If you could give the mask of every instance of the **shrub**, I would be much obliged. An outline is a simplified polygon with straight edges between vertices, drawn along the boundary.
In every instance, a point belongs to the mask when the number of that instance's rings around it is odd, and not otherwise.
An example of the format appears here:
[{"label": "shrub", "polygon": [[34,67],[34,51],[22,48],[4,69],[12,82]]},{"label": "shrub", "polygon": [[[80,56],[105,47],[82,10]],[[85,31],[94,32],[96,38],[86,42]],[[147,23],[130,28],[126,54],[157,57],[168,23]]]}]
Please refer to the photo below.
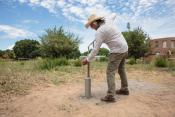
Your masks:
[{"label": "shrub", "polygon": [[65,66],[69,65],[69,61],[65,58],[61,58],[57,59],[54,59],[54,64],[57,66]]},{"label": "shrub", "polygon": [[108,60],[108,58],[106,57],[102,57],[98,60],[101,62],[109,61]]},{"label": "shrub", "polygon": [[168,66],[168,62],[167,59],[166,59],[162,57],[158,57],[155,59],[155,63],[154,63],[156,67],[167,67]]},{"label": "shrub", "polygon": [[23,61],[19,63],[21,64],[19,65],[24,65],[24,61]]},{"label": "shrub", "polygon": [[39,61],[38,65],[39,69],[45,69],[49,70],[55,68],[57,66],[64,66],[69,65],[69,63],[67,59],[65,58],[58,58],[60,59],[56,58],[51,58],[53,59],[49,58],[46,58],[48,59],[43,59],[39,60]]},{"label": "shrub", "polygon": [[74,61],[74,66],[78,67],[82,66],[81,61],[82,60],[77,59],[79,60]]},{"label": "shrub", "polygon": [[41,51],[41,55],[45,57],[59,57],[74,58],[78,58],[80,56],[79,45],[80,41],[79,37],[76,36],[72,33],[67,32],[61,27],[57,28],[56,25],[54,28],[50,28],[45,30],[46,33],[41,36],[40,35],[41,43],[40,49]]},{"label": "shrub", "polygon": [[173,61],[169,61],[168,64],[169,69],[175,71],[175,62]]},{"label": "shrub", "polygon": [[138,64],[142,64],[143,63],[143,59],[142,58],[140,59],[136,59],[136,63]]},{"label": "shrub", "polygon": [[128,62],[128,64],[132,65],[135,64],[136,64],[136,62],[135,58],[130,58]]},{"label": "shrub", "polygon": [[49,70],[53,68],[53,66],[50,59],[43,59],[39,61],[38,64],[39,69],[45,69]]}]

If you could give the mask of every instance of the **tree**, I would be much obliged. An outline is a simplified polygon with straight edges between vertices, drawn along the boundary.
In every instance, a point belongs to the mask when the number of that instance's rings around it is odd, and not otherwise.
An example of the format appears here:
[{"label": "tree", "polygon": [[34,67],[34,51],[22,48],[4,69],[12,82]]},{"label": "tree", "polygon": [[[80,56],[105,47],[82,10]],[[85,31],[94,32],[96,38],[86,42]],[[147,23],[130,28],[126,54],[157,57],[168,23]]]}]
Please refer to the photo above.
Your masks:
[{"label": "tree", "polygon": [[84,56],[87,56],[89,52],[87,51],[84,52],[80,55]]},{"label": "tree", "polygon": [[87,56],[92,50],[91,48],[89,51],[86,51],[81,54],[83,56]]},{"label": "tree", "polygon": [[141,57],[145,55],[144,54],[148,51],[148,46],[147,39],[149,39],[149,36],[140,28],[136,28],[138,29],[133,29],[135,30],[127,32],[123,32],[123,34],[125,38],[127,41],[129,48],[129,55],[130,57],[134,57],[136,59]]},{"label": "tree", "polygon": [[14,59],[15,57],[13,50],[12,50],[6,49],[8,50],[0,50],[0,58],[9,59]]},{"label": "tree", "polygon": [[[105,48],[100,48],[98,54],[99,55],[104,56],[108,56],[109,52],[109,50]],[[81,54],[84,56],[87,56],[92,50],[91,48],[88,53],[88,51],[87,51]]]},{"label": "tree", "polygon": [[14,59],[15,57],[14,51],[12,50],[7,49],[7,50],[4,51],[4,56],[6,56],[6,58],[10,59]]},{"label": "tree", "polygon": [[109,50],[105,48],[100,48],[99,53],[98,51],[98,55],[107,56],[108,56],[109,52]]},{"label": "tree", "polygon": [[62,57],[71,58],[75,58],[80,56],[79,45],[80,41],[78,37],[71,33],[65,32],[63,28],[61,27],[57,28],[56,25],[54,28],[48,29],[46,30],[46,34],[45,34],[40,37],[41,41],[41,51],[43,56],[48,57]]},{"label": "tree", "polygon": [[0,50],[0,56],[1,58],[4,54],[4,51],[2,50]]},{"label": "tree", "polygon": [[38,41],[34,40],[26,39],[25,40],[21,40],[16,42],[14,48],[13,48],[16,58],[34,58],[40,55],[39,50],[39,45],[40,45]]}]

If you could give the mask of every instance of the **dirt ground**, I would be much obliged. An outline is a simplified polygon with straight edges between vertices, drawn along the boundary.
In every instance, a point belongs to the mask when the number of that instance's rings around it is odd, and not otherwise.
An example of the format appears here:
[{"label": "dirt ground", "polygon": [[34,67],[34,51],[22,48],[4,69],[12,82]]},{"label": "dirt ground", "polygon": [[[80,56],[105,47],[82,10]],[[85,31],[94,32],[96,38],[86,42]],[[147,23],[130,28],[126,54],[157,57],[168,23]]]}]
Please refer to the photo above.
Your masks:
[{"label": "dirt ground", "polygon": [[[130,94],[129,96],[116,95],[117,102],[113,103],[109,103],[101,102],[100,98],[106,95],[107,86],[105,78],[98,79],[94,78],[92,81],[92,98],[88,99],[84,98],[84,79],[77,82],[64,83],[57,86],[52,84],[37,86],[33,87],[27,95],[13,98],[10,102],[1,105],[0,114],[1,117],[175,117],[175,78],[168,73],[159,71],[160,72],[155,72],[135,71],[133,70],[128,73]],[[120,86],[120,80],[116,79],[116,85],[118,89]]]}]

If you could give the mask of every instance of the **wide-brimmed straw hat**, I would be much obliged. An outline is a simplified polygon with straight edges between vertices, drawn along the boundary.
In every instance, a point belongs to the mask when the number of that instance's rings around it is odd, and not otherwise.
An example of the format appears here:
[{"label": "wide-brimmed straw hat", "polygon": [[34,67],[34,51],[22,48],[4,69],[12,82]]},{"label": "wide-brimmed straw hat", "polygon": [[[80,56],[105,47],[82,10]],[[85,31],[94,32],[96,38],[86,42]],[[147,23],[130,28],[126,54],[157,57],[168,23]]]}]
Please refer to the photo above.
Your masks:
[{"label": "wide-brimmed straw hat", "polygon": [[89,15],[88,21],[85,25],[86,29],[87,28],[91,25],[90,24],[97,20],[104,18],[99,16],[98,16],[94,14],[93,13],[90,17]]}]

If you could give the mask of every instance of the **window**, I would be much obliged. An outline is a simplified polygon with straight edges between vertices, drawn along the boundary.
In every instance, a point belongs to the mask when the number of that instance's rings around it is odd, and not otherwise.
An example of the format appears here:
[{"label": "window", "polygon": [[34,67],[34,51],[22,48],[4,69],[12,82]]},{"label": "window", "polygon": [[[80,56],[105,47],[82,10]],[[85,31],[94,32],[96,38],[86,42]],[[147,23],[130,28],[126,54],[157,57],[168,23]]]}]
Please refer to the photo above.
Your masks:
[{"label": "window", "polygon": [[171,43],[171,48],[175,48],[175,40],[172,40]]},{"label": "window", "polygon": [[163,41],[163,48],[167,48],[167,44],[166,41]]},{"label": "window", "polygon": [[155,41],[155,47],[159,47],[159,45],[158,41]]}]

